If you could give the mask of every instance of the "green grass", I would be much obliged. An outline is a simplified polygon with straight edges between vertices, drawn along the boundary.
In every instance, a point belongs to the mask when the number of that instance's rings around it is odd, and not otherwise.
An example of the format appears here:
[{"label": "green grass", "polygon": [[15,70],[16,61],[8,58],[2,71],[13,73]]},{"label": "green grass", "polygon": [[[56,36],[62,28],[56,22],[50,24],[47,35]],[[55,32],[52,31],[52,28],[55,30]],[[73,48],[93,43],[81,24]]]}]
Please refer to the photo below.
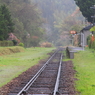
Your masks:
[{"label": "green grass", "polygon": [[6,55],[0,56],[0,87],[1,87],[9,82],[14,78],[18,76],[20,74],[25,71],[32,66],[37,64],[39,61],[40,60],[45,58],[48,57],[47,53],[52,51],[52,50],[56,48],[43,48],[37,47],[35,48],[29,48],[25,49],[25,52],[15,53],[10,55]]},{"label": "green grass", "polygon": [[75,77],[79,80],[77,81],[76,82],[76,86],[75,84],[76,89],[80,92],[80,95],[95,95],[95,51],[93,50],[86,49],[85,51],[80,51],[82,52],[75,53],[75,58],[72,60],[74,64],[74,68],[77,72]]}]

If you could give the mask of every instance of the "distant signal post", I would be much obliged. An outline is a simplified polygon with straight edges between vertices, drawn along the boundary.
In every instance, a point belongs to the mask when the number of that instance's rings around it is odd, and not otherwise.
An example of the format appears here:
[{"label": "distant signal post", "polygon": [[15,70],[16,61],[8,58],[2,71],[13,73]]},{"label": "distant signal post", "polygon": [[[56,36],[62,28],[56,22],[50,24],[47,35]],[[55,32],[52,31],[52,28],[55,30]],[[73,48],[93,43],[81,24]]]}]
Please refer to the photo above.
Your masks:
[{"label": "distant signal post", "polygon": [[76,31],[70,31],[70,34],[76,34]]},{"label": "distant signal post", "polygon": [[72,34],[72,45],[74,45],[74,40],[73,42],[74,39],[73,38],[74,36],[77,32],[73,30],[69,32],[71,33],[69,34]]}]

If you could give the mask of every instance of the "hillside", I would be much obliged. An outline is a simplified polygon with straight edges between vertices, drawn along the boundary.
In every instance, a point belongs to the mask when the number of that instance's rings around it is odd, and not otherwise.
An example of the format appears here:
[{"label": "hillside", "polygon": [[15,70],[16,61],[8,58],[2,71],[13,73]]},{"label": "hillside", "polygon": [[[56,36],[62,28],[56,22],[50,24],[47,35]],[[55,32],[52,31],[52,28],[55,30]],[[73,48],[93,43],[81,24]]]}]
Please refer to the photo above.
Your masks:
[{"label": "hillside", "polygon": [[[75,27],[78,27],[80,22],[81,25],[81,23],[84,19],[81,13],[78,9],[74,1],[75,0],[64,0],[66,1],[62,0],[34,0],[35,4],[36,2],[42,12],[42,16],[46,19],[46,24],[44,26],[46,29],[47,36],[47,40],[55,44],[59,45],[63,45],[63,42],[68,44],[69,44],[68,40],[66,40],[66,42],[63,41],[65,40],[67,35],[62,32],[67,32],[71,30],[74,25],[78,25]],[[61,39],[60,35],[61,36],[62,34],[64,39]]]},{"label": "hillside", "polygon": [[47,41],[57,46],[68,45],[70,44],[70,40],[69,31],[73,29],[74,29],[79,32],[79,27],[84,25],[81,25],[83,20],[84,20],[83,16],[82,16],[80,11],[76,12],[77,11],[77,7],[75,4],[74,0],[65,0],[67,1],[61,0],[15,0],[17,1],[11,0],[1,0],[0,2],[0,6],[1,5],[5,4],[9,10],[11,14],[12,18],[12,20],[14,23],[14,31],[12,31],[17,37],[19,40],[25,44],[25,47],[38,46],[40,42],[45,42]]}]

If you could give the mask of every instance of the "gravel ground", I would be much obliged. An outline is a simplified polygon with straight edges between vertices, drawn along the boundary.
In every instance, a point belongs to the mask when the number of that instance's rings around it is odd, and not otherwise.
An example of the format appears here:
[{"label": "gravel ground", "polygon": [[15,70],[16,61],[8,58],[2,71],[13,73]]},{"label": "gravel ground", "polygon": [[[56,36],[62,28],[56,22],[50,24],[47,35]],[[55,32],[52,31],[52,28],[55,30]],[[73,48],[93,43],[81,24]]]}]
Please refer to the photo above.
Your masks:
[{"label": "gravel ground", "polygon": [[[38,65],[32,67],[25,72],[24,72],[20,75],[18,75],[20,76],[14,79],[6,85],[1,88],[0,89],[0,95],[9,95],[7,94],[11,91],[10,90],[14,89],[14,88],[19,86],[21,82],[22,81],[28,79],[30,79],[31,76],[29,74],[31,73],[32,76],[37,72],[44,63],[46,61],[42,60],[44,61],[40,61]],[[66,72],[65,74],[67,75],[65,75],[67,79],[66,85],[70,84],[68,85],[70,85],[68,88],[70,93],[68,94],[71,95],[76,95],[77,92],[76,92],[74,87],[76,79],[75,80],[74,75],[76,71],[74,69],[73,71],[73,66],[72,61],[67,61],[65,62],[66,66],[65,68]]]}]

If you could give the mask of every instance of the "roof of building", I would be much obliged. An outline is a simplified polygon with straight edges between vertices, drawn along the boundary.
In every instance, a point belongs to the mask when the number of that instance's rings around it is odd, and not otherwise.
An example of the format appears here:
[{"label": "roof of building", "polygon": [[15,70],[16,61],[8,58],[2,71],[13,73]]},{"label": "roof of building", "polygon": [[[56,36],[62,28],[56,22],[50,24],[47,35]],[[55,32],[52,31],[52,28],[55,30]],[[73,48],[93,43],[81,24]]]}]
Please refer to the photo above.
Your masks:
[{"label": "roof of building", "polygon": [[91,24],[85,27],[80,31],[83,31],[90,30],[94,25],[95,27],[95,23],[93,24]]}]

